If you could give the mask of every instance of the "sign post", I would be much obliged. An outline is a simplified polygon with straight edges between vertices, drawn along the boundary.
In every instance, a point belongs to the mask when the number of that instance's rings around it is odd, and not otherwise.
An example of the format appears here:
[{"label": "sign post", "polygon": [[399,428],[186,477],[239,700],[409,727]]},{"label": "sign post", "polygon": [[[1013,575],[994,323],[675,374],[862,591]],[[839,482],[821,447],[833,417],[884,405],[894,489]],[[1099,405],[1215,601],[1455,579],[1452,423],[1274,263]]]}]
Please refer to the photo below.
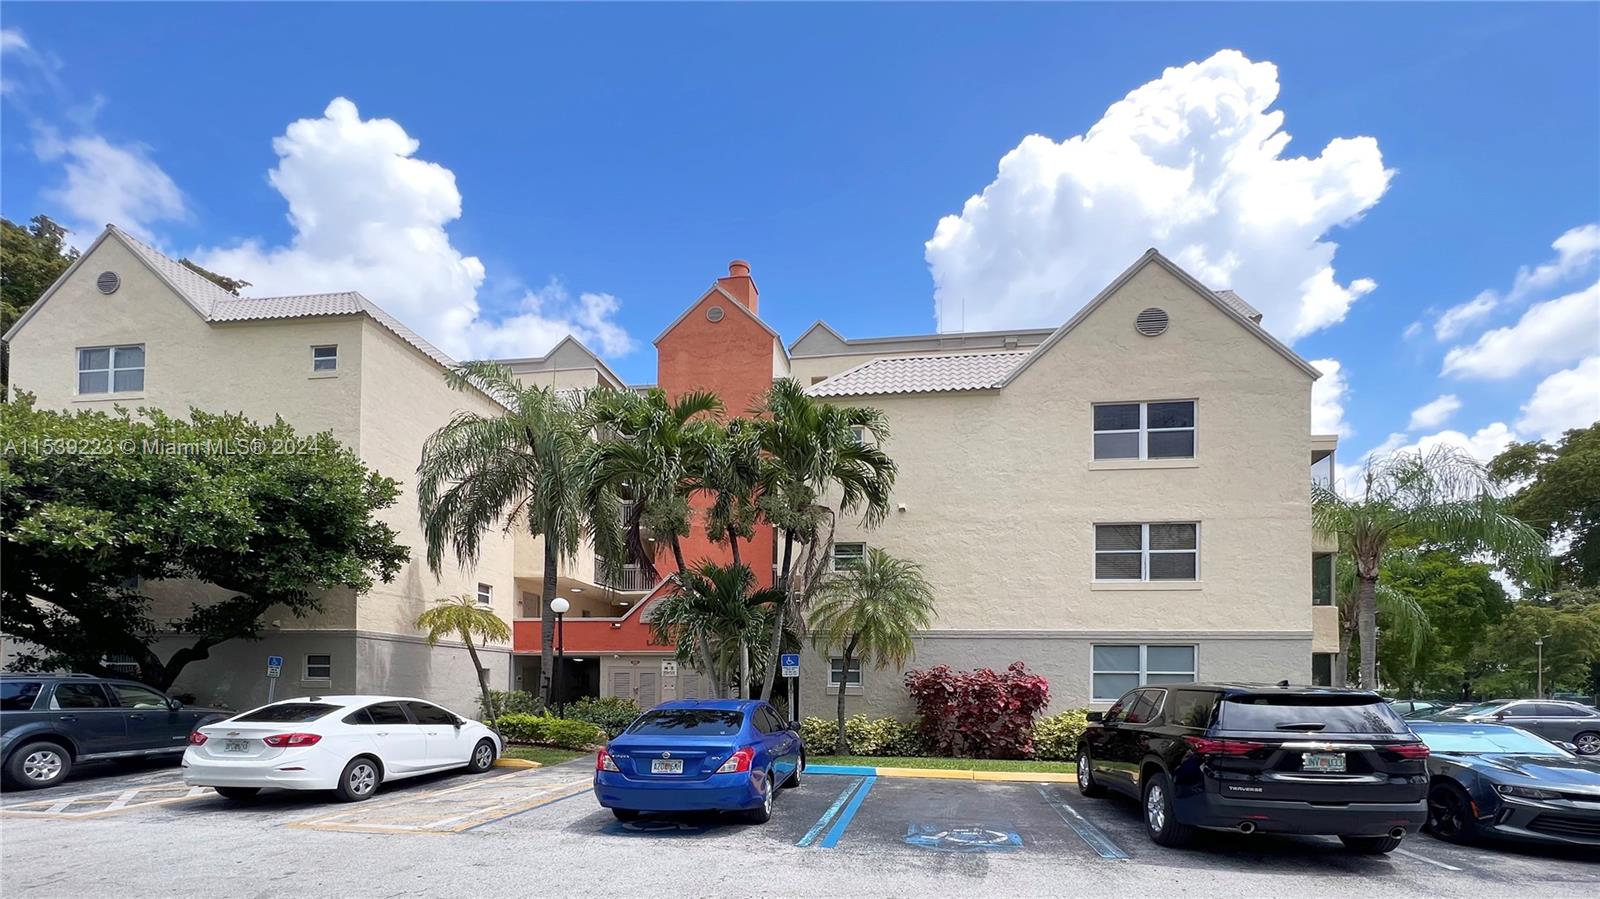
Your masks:
[{"label": "sign post", "polygon": [[267,657],[267,665],[266,674],[268,689],[267,701],[269,705],[274,701],[276,680],[280,677],[283,664],[283,657],[275,655]]},{"label": "sign post", "polygon": [[786,679],[789,701],[789,716],[792,721],[799,722],[798,697],[798,687],[797,682],[800,672],[800,656],[796,653],[785,653],[780,656],[781,675]]}]

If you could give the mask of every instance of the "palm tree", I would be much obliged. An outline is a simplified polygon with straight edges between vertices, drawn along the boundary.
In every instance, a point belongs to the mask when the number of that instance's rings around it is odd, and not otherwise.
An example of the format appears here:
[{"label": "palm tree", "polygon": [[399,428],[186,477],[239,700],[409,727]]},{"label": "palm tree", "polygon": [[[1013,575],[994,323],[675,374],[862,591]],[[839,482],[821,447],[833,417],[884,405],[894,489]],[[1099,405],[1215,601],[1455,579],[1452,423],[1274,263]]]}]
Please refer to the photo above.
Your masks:
[{"label": "palm tree", "polygon": [[1403,452],[1369,461],[1351,495],[1346,496],[1326,484],[1312,484],[1313,526],[1318,532],[1338,536],[1341,552],[1349,554],[1356,574],[1355,602],[1361,661],[1361,687],[1376,690],[1376,636],[1380,566],[1397,538],[1456,545],[1491,553],[1510,565],[1542,579],[1550,561],[1545,535],[1505,513],[1483,464],[1453,447],[1439,446],[1429,451]]},{"label": "palm tree", "polygon": [[712,562],[704,562],[678,573],[673,590],[652,606],[652,639],[659,643],[676,646],[680,663],[686,663],[710,676],[719,695],[732,696],[732,685],[737,679],[741,695],[748,693],[748,683],[734,674],[750,641],[766,630],[765,607],[780,605],[782,596],[774,587],[754,591],[755,577],[745,565],[722,566]]},{"label": "palm tree", "polygon": [[[841,646],[845,675],[856,657],[880,670],[891,664],[902,667],[915,652],[914,636],[930,626],[934,618],[934,595],[918,564],[896,558],[876,547],[869,548],[863,561],[842,572],[825,577],[813,601],[808,624],[813,635],[813,644],[826,654],[832,647]],[[837,696],[838,732],[834,754],[844,755],[850,752],[845,733],[846,688],[842,677]]]},{"label": "palm tree", "polygon": [[[1404,647],[1413,665],[1420,655],[1431,633],[1431,623],[1425,610],[1415,599],[1380,582],[1376,586],[1377,618],[1385,622],[1385,630]],[[1333,686],[1346,687],[1349,654],[1359,618],[1357,580],[1354,565],[1345,554],[1337,558],[1335,596],[1340,619],[1340,651],[1337,664],[1333,670]]]},{"label": "palm tree", "polygon": [[784,535],[778,586],[783,593],[770,639],[761,699],[770,700],[775,686],[780,647],[787,618],[799,618],[805,588],[792,580],[795,543],[815,545],[821,526],[831,521],[831,512],[822,500],[836,495],[839,514],[860,512],[864,525],[873,526],[886,515],[896,473],[895,463],[877,447],[888,435],[887,421],[877,409],[826,404],[815,401],[792,378],[775,381],[759,406],[753,410],[762,458],[757,504],[762,515]]},{"label": "palm tree", "polygon": [[554,610],[559,561],[573,559],[582,540],[590,539],[598,556],[621,558],[618,498],[612,489],[588,490],[586,479],[595,449],[585,395],[520,384],[508,367],[496,363],[470,362],[457,365],[447,374],[447,382],[457,390],[480,389],[504,407],[496,416],[462,410],[426,440],[417,472],[420,515],[430,569],[437,575],[448,547],[463,566],[476,564],[487,529],[525,527],[532,536],[544,538],[540,697],[549,704],[553,653]]},{"label": "palm tree", "polygon": [[727,422],[713,434],[713,439],[706,445],[698,488],[712,499],[705,516],[705,531],[708,539],[717,544],[727,541],[734,565],[742,564],[738,540],[753,537],[757,514],[755,501],[762,476],[762,460],[759,429],[750,419],[736,418]]},{"label": "palm tree", "polygon": [[666,537],[679,571],[686,568],[680,538],[690,533],[688,498],[697,488],[709,452],[719,429],[712,416],[725,408],[716,394],[706,391],[689,392],[671,401],[660,387],[643,391],[599,391],[590,403],[595,425],[603,437],[593,458],[588,490],[632,494],[632,508],[624,526],[628,559],[639,566],[652,585],[658,578],[653,548],[646,546],[644,531]]},{"label": "palm tree", "polygon": [[464,594],[440,599],[437,604],[421,613],[414,624],[418,629],[426,631],[429,645],[436,645],[442,637],[457,635],[465,645],[478,680],[487,725],[494,729],[497,715],[493,705],[487,672],[480,663],[474,639],[480,640],[486,645],[491,642],[506,643],[511,640],[511,632],[502,618],[489,607],[477,603],[474,597]]}]

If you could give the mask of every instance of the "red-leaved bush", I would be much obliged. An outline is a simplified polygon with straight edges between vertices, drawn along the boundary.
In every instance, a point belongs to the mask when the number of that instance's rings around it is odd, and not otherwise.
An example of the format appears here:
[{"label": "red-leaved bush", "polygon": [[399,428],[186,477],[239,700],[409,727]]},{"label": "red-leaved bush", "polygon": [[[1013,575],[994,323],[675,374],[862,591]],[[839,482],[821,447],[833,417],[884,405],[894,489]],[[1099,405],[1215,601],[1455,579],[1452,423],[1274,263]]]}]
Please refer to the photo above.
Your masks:
[{"label": "red-leaved bush", "polygon": [[919,713],[918,730],[928,751],[941,756],[1012,759],[1031,757],[1034,719],[1049,702],[1049,687],[1046,679],[1029,673],[1022,661],[1016,661],[1001,674],[986,668],[961,673],[943,665],[905,673],[906,688]]}]

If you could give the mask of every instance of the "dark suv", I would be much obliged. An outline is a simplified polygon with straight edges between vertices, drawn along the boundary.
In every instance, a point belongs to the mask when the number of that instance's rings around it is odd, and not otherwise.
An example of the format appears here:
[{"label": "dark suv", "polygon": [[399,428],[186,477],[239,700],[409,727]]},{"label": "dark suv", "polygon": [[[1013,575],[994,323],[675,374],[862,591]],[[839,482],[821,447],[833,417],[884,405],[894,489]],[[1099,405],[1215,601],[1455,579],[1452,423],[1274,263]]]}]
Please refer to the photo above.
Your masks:
[{"label": "dark suv", "polygon": [[1103,714],[1093,712],[1078,749],[1078,784],[1085,797],[1114,790],[1139,800],[1150,839],[1167,847],[1188,843],[1196,829],[1336,835],[1354,852],[1385,853],[1397,848],[1405,834],[1418,830],[1426,819],[1427,747],[1377,693],[1326,688],[1232,684],[1176,684],[1131,690]]},{"label": "dark suv", "polygon": [[40,674],[0,674],[0,768],[8,784],[29,789],[51,786],[63,780],[76,762],[104,759],[127,759],[181,756],[195,728],[233,714],[222,710],[189,707],[146,685],[137,682],[84,675]]}]

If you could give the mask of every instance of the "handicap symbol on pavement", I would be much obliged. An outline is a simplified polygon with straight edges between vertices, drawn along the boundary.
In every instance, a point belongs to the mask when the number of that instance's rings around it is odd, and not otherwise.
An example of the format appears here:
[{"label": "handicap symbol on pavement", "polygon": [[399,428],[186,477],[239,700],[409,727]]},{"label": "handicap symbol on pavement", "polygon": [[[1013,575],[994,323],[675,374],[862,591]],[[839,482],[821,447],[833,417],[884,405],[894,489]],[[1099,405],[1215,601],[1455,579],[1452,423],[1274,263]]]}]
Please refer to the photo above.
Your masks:
[{"label": "handicap symbol on pavement", "polygon": [[910,824],[904,841],[909,845],[938,851],[959,852],[978,852],[1021,848],[1023,844],[1020,835],[1012,831],[978,827],[946,827]]}]

